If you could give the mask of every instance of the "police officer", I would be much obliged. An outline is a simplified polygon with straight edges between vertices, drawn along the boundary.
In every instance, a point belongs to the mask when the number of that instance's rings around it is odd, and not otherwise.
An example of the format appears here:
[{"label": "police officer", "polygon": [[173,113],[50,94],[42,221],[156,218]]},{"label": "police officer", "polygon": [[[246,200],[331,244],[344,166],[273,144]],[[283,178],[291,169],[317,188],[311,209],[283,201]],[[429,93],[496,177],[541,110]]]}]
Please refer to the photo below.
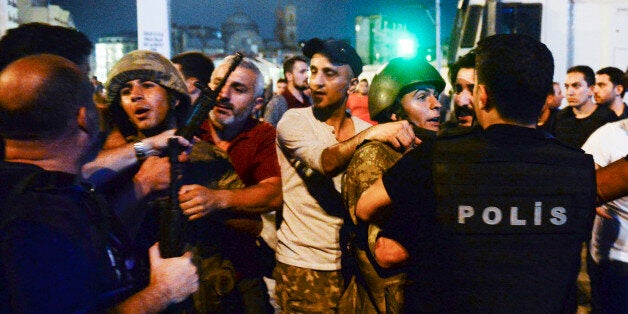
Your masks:
[{"label": "police officer", "polygon": [[0,74],[0,134],[6,141],[6,159],[0,162],[0,172],[3,179],[0,190],[0,313],[73,313],[78,312],[155,313],[163,310],[170,304],[181,301],[198,289],[198,278],[190,251],[181,257],[162,259],[156,244],[150,248],[150,278],[131,250],[132,244],[112,212],[103,203],[90,185],[79,178],[81,166],[98,148],[98,120],[95,106],[92,102],[92,88],[85,75],[76,64],[59,56],[42,54],[24,57],[9,64]]},{"label": "police officer", "polygon": [[[382,142],[372,141],[364,144],[355,153],[343,177],[342,194],[350,213],[351,221],[345,221],[343,229],[353,228],[357,237],[353,247],[353,252],[345,252],[358,260],[359,270],[364,280],[359,286],[358,290],[361,294],[363,303],[350,310],[375,312],[375,305],[380,312],[394,313],[401,309],[403,302],[403,287],[406,283],[405,270],[402,266],[408,257],[404,242],[409,239],[393,229],[386,228],[387,220],[380,220],[372,224],[356,221],[355,205],[361,193],[376,180],[402,156],[401,152]],[[395,120],[406,120],[411,123],[418,138],[434,137],[439,129],[440,105],[437,95],[443,90],[445,83],[436,69],[422,58],[395,58],[374,78],[369,94],[369,113],[373,120],[383,123]],[[347,312],[341,308],[341,312]]]},{"label": "police officer", "polygon": [[476,79],[473,108],[482,130],[471,129],[469,133],[424,141],[420,146],[406,155],[367,190],[358,201],[356,211],[357,217],[367,222],[377,215],[379,207],[392,203],[393,211],[390,221],[399,221],[398,227],[414,234],[414,246],[409,248],[411,270],[408,275],[419,283],[405,295],[410,312],[425,311],[473,313],[482,312],[511,312],[554,313],[575,311],[574,287],[579,268],[581,244],[590,235],[595,199],[595,175],[591,157],[546,137],[534,127],[553,76],[553,58],[546,46],[525,35],[502,34],[488,37],[479,42],[476,52]]}]

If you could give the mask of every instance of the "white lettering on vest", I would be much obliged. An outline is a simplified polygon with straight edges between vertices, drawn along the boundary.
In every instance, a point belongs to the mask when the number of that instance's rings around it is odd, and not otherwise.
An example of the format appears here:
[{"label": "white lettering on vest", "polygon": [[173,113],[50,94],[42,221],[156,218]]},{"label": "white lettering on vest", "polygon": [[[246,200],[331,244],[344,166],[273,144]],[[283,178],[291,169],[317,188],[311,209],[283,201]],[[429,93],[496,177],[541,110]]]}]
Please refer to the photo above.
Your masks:
[{"label": "white lettering on vest", "polygon": [[461,224],[465,224],[465,219],[473,216],[474,215],[474,211],[473,207],[465,205],[459,205],[458,214],[458,223]]},{"label": "white lettering on vest", "polygon": [[[503,213],[500,208],[493,206],[488,206],[482,212],[482,221],[488,225],[496,225],[502,223]],[[567,214],[567,210],[563,207],[555,207],[550,210],[550,217],[549,222],[554,225],[558,226],[566,223],[568,219]],[[458,224],[466,224],[467,220],[475,216],[475,210],[472,206],[466,205],[458,205]],[[513,205],[510,209],[510,215],[509,224],[512,226],[527,226],[527,219],[519,219],[519,208]],[[533,220],[533,224],[537,226],[542,225],[543,213],[542,206],[542,202],[538,201],[534,203]]]},{"label": "white lettering on vest", "polygon": [[525,226],[526,224],[526,220],[522,220],[518,218],[518,207],[511,207],[510,216],[510,224],[514,226]]},{"label": "white lettering on vest", "polygon": [[550,222],[555,225],[561,225],[565,224],[567,220],[566,209],[562,207],[555,207],[551,209],[550,213],[553,218],[550,219]]},{"label": "white lettering on vest", "polygon": [[541,225],[541,216],[542,210],[541,212],[542,202],[535,202],[534,217],[534,225]]},{"label": "white lettering on vest", "polygon": [[[484,209],[482,216],[483,221],[487,224],[490,225],[495,225],[501,222],[502,218],[502,213],[500,209],[496,207],[488,207]],[[493,219],[489,218],[491,213],[493,213]]]}]

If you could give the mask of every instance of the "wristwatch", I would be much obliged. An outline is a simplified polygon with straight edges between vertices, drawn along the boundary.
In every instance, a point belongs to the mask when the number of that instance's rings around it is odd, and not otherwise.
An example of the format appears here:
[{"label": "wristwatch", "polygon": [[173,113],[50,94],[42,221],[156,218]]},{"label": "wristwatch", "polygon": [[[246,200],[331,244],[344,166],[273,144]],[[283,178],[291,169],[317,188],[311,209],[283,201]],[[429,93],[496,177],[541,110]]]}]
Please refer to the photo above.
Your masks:
[{"label": "wristwatch", "polygon": [[147,147],[141,140],[136,142],[133,145],[135,153],[137,159],[141,161],[154,154],[154,151],[151,149],[147,149]]}]

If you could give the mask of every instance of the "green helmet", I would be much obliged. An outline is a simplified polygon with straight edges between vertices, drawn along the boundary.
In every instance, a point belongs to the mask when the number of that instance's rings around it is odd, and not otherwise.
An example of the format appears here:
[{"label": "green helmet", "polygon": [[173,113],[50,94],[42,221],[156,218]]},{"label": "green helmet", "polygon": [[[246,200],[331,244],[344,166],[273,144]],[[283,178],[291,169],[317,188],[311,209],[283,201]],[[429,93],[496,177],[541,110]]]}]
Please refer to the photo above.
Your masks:
[{"label": "green helmet", "polygon": [[368,96],[368,101],[369,111],[371,119],[378,121],[384,120],[379,115],[388,108],[394,105],[399,96],[400,92],[406,88],[421,84],[433,85],[438,93],[442,92],[445,86],[445,82],[439,73],[435,68],[422,58],[394,58],[373,79]]}]

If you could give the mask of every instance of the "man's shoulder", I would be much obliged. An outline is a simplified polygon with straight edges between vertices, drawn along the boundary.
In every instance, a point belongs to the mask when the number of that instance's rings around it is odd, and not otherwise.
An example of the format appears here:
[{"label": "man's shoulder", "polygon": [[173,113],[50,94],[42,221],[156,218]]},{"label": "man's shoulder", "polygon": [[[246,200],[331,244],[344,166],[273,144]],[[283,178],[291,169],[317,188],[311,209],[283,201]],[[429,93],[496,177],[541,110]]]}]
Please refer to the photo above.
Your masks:
[{"label": "man's shoulder", "polygon": [[282,118],[277,125],[277,132],[281,134],[282,129],[289,132],[295,131],[294,125],[301,125],[306,121],[315,120],[311,107],[304,108],[297,108],[291,109],[285,112]]},{"label": "man's shoulder", "polygon": [[397,160],[401,155],[401,153],[397,151],[389,145],[383,142],[377,141],[368,141],[359,146],[356,150],[352,157],[351,162],[352,163],[356,162],[361,163],[365,161],[380,159],[390,159]]},{"label": "man's shoulder", "polygon": [[[15,224],[29,224],[40,225],[65,235],[77,241],[81,241],[88,229],[89,221],[87,208],[80,208],[80,201],[71,195],[81,193],[81,189],[77,186],[64,183],[55,185],[56,181],[65,182],[70,176],[45,171],[39,168],[24,167],[14,169],[12,179],[4,185],[0,194],[0,202],[2,206],[0,213],[0,229]],[[8,173],[2,170],[3,175]]]},{"label": "man's shoulder", "polygon": [[352,115],[351,114],[351,118],[355,125],[355,129],[356,133],[358,133],[372,126],[371,124],[367,122],[356,116]]},{"label": "man's shoulder", "polygon": [[613,122],[618,120],[618,118],[615,112],[607,106],[606,105],[602,105],[602,106],[598,105],[596,109],[592,115],[590,116],[595,116],[607,122]]},{"label": "man's shoulder", "polygon": [[601,126],[592,133],[589,138],[601,138],[609,136],[613,134],[624,135],[628,136],[628,117],[617,121],[609,122]]},{"label": "man's shoulder", "polygon": [[283,103],[287,103],[286,98],[281,94],[277,94],[279,95],[275,95],[270,99],[269,104]]},{"label": "man's shoulder", "polygon": [[248,133],[252,137],[256,138],[263,137],[276,137],[276,129],[270,123],[251,118],[251,127],[244,132]]}]

